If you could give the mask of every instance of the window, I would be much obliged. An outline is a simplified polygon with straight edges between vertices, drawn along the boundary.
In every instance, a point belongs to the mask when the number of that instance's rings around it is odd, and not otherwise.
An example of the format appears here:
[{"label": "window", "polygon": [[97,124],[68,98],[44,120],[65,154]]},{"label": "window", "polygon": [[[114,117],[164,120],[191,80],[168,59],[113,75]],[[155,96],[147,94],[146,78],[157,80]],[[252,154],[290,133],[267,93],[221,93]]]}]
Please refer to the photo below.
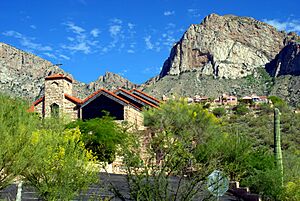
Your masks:
[{"label": "window", "polygon": [[51,86],[56,87],[58,87],[59,84],[57,82],[53,82],[52,81]]},{"label": "window", "polygon": [[56,118],[60,117],[59,116],[59,105],[55,103],[54,103],[50,106],[51,110],[51,117]]}]

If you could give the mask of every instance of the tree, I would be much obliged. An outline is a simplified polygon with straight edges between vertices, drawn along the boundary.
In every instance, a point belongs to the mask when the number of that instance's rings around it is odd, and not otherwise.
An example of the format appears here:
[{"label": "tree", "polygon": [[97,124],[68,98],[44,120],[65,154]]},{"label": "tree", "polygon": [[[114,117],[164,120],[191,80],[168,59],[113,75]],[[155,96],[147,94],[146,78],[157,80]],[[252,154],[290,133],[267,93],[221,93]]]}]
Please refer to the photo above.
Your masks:
[{"label": "tree", "polygon": [[37,128],[39,121],[38,117],[36,115],[27,112],[28,104],[20,99],[12,98],[4,95],[0,95],[0,123],[0,166],[0,189],[2,189],[12,182],[18,174],[31,164],[27,161],[25,153],[27,152],[31,152],[32,148],[29,144],[29,140],[33,131]]},{"label": "tree", "polygon": [[240,115],[244,115],[248,113],[249,111],[249,109],[245,104],[241,103],[242,104],[238,104],[235,108],[233,108],[235,114]]},{"label": "tree", "polygon": [[282,112],[287,112],[289,109],[287,104],[284,100],[279,97],[275,96],[269,96],[268,99],[271,100],[272,104]]},{"label": "tree", "polygon": [[36,189],[41,198],[51,201],[52,200],[71,200],[82,191],[87,189],[89,185],[97,181],[97,168],[95,165],[95,159],[90,152],[85,149],[83,142],[80,141],[80,136],[81,134],[78,128],[66,130],[60,133],[56,131],[42,129],[34,132],[30,140],[31,145],[35,151],[26,153],[30,164],[22,173],[25,181]]},{"label": "tree", "polygon": [[198,144],[205,143],[212,133],[216,131],[218,126],[218,119],[198,104],[189,104],[182,100],[172,100],[161,105],[159,109],[151,109],[145,112],[145,121],[149,128],[149,135],[141,139],[139,133],[129,133],[126,139],[126,143],[122,144],[122,152],[124,167],[127,175],[131,199],[136,200],[190,200],[201,197],[201,199],[212,196],[208,194],[199,195],[207,189],[205,182],[207,177],[216,166],[217,161],[212,159],[207,163],[198,162],[195,155]]},{"label": "tree", "polygon": [[[160,201],[171,200],[183,200],[204,199],[212,196],[201,192],[205,192],[207,187],[205,182],[208,176],[213,170],[216,164],[213,160],[208,163],[197,163],[194,153],[195,146],[193,146],[193,137],[187,133],[183,136],[179,137],[170,131],[162,131],[149,138],[147,145],[142,145],[141,141],[138,134],[128,134],[130,135],[127,139],[126,146],[122,146],[123,165],[127,176],[128,185],[130,190],[130,198],[134,200],[156,200]],[[124,195],[117,194],[122,198]]]},{"label": "tree", "polygon": [[213,133],[217,132],[220,121],[213,114],[209,112],[205,109],[199,104],[188,104],[183,100],[171,100],[164,104],[161,104],[159,109],[153,109],[149,110],[144,113],[145,119],[145,125],[149,127],[153,130],[158,131],[166,130],[170,131],[176,135],[180,136],[190,133],[198,143],[199,142],[203,141]]},{"label": "tree", "polygon": [[212,111],[213,114],[217,117],[221,117],[225,115],[226,113],[226,109],[222,107],[216,107],[218,108],[214,108]]},{"label": "tree", "polygon": [[118,145],[124,141],[125,136],[121,130],[119,126],[112,117],[107,115],[101,118],[97,118],[84,121],[80,120],[71,123],[67,125],[67,128],[72,128],[79,127],[82,134],[81,139],[84,143],[86,148],[91,151],[96,156],[99,161],[111,163],[114,161]]}]

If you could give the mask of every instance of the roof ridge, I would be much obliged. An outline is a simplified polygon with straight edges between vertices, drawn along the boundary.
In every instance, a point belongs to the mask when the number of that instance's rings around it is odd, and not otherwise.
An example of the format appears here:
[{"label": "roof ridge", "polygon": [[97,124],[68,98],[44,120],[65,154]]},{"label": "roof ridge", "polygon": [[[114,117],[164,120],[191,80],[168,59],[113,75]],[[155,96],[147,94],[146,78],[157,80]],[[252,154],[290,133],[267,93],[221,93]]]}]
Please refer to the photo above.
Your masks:
[{"label": "roof ridge", "polygon": [[140,93],[153,100],[159,103],[161,102],[161,101],[157,99],[142,91],[135,88],[131,90],[133,91],[131,93],[134,91],[136,91]]},{"label": "roof ridge", "polygon": [[66,93],[64,93],[64,96],[72,101],[77,102],[75,103],[81,104],[82,102],[82,100],[74,96],[72,96]]},{"label": "roof ridge", "polygon": [[133,94],[130,92],[124,89],[120,88],[117,90],[115,90],[115,93],[120,90],[134,97],[147,104],[153,107],[157,108],[157,106],[140,97],[135,95],[136,94]]},{"label": "roof ridge", "polygon": [[48,80],[55,79],[66,79],[71,82],[73,82],[73,79],[67,75],[59,73],[55,74],[53,74],[46,77],[45,76],[45,80],[47,80],[50,79]]},{"label": "roof ridge", "polygon": [[120,100],[121,100],[126,103],[129,104],[129,101],[126,100],[107,90],[103,88],[102,88],[98,90],[97,91],[90,95],[81,102],[84,103],[86,102],[93,97],[102,91],[111,95]]}]

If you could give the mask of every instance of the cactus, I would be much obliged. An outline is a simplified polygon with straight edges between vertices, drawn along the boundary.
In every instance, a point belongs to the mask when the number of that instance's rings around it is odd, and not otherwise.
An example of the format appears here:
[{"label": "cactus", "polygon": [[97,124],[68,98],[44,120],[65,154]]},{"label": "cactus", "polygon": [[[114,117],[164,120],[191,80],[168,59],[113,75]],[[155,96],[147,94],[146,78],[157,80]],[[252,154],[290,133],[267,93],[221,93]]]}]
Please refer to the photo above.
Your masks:
[{"label": "cactus", "polygon": [[277,168],[279,168],[281,175],[281,184],[283,184],[283,165],[282,158],[281,143],[280,126],[280,113],[279,109],[275,108],[274,111],[274,149],[275,163]]}]

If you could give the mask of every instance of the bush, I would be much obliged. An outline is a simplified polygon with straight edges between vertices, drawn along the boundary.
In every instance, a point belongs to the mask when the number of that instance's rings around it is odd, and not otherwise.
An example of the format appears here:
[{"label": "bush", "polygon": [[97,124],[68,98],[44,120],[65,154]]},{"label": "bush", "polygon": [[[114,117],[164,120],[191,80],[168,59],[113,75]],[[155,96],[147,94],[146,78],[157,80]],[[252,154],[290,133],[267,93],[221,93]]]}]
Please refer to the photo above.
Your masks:
[{"label": "bush", "polygon": [[85,150],[83,142],[80,141],[80,132],[78,128],[64,131],[60,133],[49,130],[39,130],[34,132],[30,141],[32,148],[33,146],[34,152],[27,152],[26,154],[31,165],[21,173],[25,180],[31,186],[35,187],[39,195],[45,200],[71,200],[83,190],[87,190],[90,184],[97,182],[97,169],[94,163],[95,161],[90,151]]},{"label": "bush", "polygon": [[249,109],[245,104],[240,104],[238,105],[233,109],[235,114],[239,115],[243,115],[247,114],[250,110]]},{"label": "bush", "polygon": [[219,108],[214,108],[212,112],[216,117],[221,117],[225,115],[226,113],[226,109],[222,107],[217,107]]},{"label": "bush", "polygon": [[287,104],[284,100],[279,97],[275,96],[269,96],[268,99],[272,101],[272,104],[282,112],[287,112],[289,109]]},{"label": "bush", "polygon": [[25,102],[19,99],[11,98],[7,96],[0,94],[0,136],[0,190],[4,188],[14,180],[16,176],[20,174],[24,169],[30,165],[24,153],[32,151],[32,148],[29,144],[32,132],[37,128],[39,121],[38,117],[36,115],[27,112],[28,106]]},{"label": "bush", "polygon": [[124,133],[122,132],[120,128],[117,124],[112,117],[104,116],[105,117],[92,119],[84,121],[80,120],[71,123],[67,125],[67,128],[74,128],[79,127],[82,134],[81,139],[84,143],[86,148],[91,151],[96,156],[98,161],[111,163],[114,161],[116,152],[117,150],[117,146],[123,142],[125,137]]}]

